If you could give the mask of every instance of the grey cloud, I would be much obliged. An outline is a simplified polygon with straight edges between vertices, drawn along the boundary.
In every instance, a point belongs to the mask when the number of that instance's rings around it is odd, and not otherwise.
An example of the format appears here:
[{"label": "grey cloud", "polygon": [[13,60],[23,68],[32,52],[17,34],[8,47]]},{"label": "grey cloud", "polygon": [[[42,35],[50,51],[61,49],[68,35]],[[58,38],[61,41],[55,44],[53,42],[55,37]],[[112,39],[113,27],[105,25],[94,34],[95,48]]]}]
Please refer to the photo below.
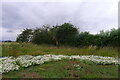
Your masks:
[{"label": "grey cloud", "polygon": [[3,3],[2,8],[3,15],[2,16],[3,25],[2,26],[3,28],[12,29],[16,29],[20,31],[24,28],[32,28],[39,27],[44,24],[49,24],[52,26],[58,24],[62,24],[62,23],[70,21],[73,24],[81,30],[79,31],[89,31],[92,33],[96,33],[101,30],[107,30],[112,28],[115,26],[117,26],[117,11],[110,12],[111,9],[113,5],[113,2],[106,2],[102,1],[96,2],[89,2],[85,1],[87,2],[74,3],[56,2],[42,2],[38,3],[32,2],[33,3],[28,2],[18,3],[13,2],[9,3]]},{"label": "grey cloud", "polygon": [[12,33],[15,31],[9,30],[8,30],[5,32]]}]

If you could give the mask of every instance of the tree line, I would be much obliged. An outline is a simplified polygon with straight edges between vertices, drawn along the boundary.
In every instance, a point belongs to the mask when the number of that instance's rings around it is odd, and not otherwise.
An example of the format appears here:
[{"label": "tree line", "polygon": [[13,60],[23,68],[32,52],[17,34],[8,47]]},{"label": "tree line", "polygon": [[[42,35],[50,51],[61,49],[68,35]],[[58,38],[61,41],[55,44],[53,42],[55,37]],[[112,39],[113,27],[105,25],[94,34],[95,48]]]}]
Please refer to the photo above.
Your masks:
[{"label": "tree line", "polygon": [[73,25],[74,24],[69,23],[65,23],[61,25],[58,25],[51,27],[48,25],[43,25],[42,27],[33,29],[28,29],[28,28],[23,30],[21,34],[19,34],[16,40],[16,42],[31,42],[37,44],[49,44],[54,45],[58,47],[62,45],[73,46],[77,47],[92,46],[104,47],[107,46],[118,47],[120,45],[119,43],[120,39],[119,35],[120,37],[120,31],[119,27],[118,29],[111,29],[111,31],[100,31],[99,34],[93,34],[95,35],[88,33],[90,32],[79,32],[78,28]]}]

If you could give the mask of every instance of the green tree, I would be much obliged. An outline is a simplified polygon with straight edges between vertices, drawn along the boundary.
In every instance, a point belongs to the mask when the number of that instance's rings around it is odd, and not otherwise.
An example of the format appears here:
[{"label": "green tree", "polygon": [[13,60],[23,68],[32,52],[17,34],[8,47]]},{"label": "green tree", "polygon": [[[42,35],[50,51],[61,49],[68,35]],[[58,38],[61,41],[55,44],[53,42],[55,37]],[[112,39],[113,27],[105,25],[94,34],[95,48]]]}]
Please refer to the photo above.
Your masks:
[{"label": "green tree", "polygon": [[32,29],[27,29],[27,28],[23,30],[21,34],[19,34],[16,40],[16,42],[30,42],[32,38]]},{"label": "green tree", "polygon": [[59,26],[58,25],[54,27],[53,28],[54,33],[53,31],[54,35],[55,39],[54,37],[57,47],[58,46],[59,48],[60,44],[63,45],[67,45],[74,46],[75,44],[76,38],[78,34],[78,30],[75,26],[70,23],[65,23]]},{"label": "green tree", "polygon": [[80,47],[92,45],[92,41],[93,35],[90,35],[89,32],[81,32],[77,38],[76,45],[77,46],[82,46]]},{"label": "green tree", "polygon": [[109,45],[114,47],[117,46],[118,46],[119,42],[118,44],[119,40],[119,36],[120,34],[119,29],[113,29],[115,28],[111,29],[110,34],[109,41]]},{"label": "green tree", "polygon": [[53,44],[58,47],[59,47],[59,44],[57,34],[59,26],[57,24],[56,26],[52,26],[54,27],[50,29],[50,33],[52,38]]},{"label": "green tree", "polygon": [[32,42],[36,44],[52,44],[52,37],[50,31],[50,26],[48,25],[44,25],[40,28],[36,28],[33,33],[33,35]]}]

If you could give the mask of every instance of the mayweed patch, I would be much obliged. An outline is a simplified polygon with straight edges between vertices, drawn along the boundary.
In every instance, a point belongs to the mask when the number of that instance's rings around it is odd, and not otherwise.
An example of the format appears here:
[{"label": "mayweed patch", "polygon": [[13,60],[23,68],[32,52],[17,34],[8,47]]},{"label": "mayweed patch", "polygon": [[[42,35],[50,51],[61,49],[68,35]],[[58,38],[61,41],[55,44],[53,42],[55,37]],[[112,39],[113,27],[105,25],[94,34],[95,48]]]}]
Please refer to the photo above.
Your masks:
[{"label": "mayweed patch", "polygon": [[3,57],[5,58],[0,58],[0,74],[3,73],[4,73],[14,70],[18,70],[19,69],[19,65],[17,65],[15,58],[11,57]]},{"label": "mayweed patch", "polygon": [[12,57],[4,57],[0,58],[0,74],[9,72],[10,71],[17,70],[21,67],[28,67],[32,65],[38,64],[42,64],[46,62],[53,61],[58,61],[64,59],[74,59],[82,61],[88,60],[86,61],[91,61],[96,64],[100,64],[104,65],[109,64],[120,64],[118,60],[118,58],[110,57],[95,56],[91,55],[87,56],[78,56],[80,55],[76,56],[72,56],[60,55],[54,55],[48,54],[50,55],[44,55],[36,56],[26,55],[20,56],[16,58]]}]

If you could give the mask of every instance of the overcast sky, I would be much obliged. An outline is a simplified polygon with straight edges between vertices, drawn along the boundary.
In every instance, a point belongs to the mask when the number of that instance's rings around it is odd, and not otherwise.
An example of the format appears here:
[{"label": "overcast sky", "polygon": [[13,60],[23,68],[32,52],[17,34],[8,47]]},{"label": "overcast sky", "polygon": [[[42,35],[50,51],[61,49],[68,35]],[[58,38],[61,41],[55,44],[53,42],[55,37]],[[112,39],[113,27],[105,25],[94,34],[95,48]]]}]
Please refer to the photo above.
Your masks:
[{"label": "overcast sky", "polygon": [[57,24],[61,24],[65,22],[69,22],[69,21],[74,25],[79,28],[80,31],[88,31],[93,34],[95,34],[99,32],[101,30],[109,30],[113,28],[118,28],[118,1],[112,0],[101,0],[99,1],[91,0],[91,2],[86,0],[82,0],[79,2],[63,2],[65,1],[59,2],[2,2],[2,6],[0,13],[2,10],[2,15],[0,15],[1,18],[0,23],[2,22],[2,28],[0,25],[0,33],[2,30],[2,40],[16,40],[17,35],[25,28],[31,28],[40,27],[41,25],[48,24],[52,26]]}]

